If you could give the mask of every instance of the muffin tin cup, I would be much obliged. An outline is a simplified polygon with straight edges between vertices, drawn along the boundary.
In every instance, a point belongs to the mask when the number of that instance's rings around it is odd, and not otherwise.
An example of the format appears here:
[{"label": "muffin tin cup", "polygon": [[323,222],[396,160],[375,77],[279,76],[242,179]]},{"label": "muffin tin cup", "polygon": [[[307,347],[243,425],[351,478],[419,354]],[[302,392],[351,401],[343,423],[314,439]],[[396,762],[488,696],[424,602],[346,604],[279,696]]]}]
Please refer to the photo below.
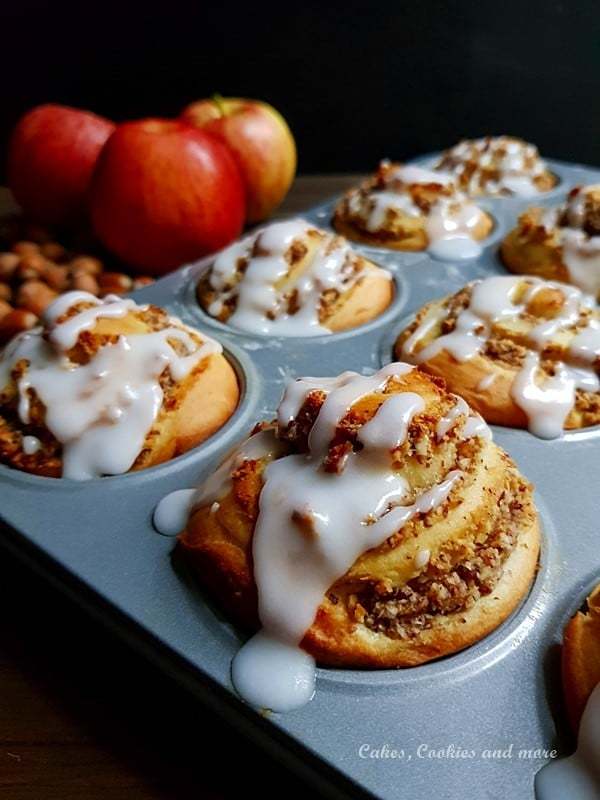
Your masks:
[{"label": "muffin tin cup", "polygon": [[[12,549],[41,565],[103,618],[128,620],[123,632],[132,643],[143,641],[146,652],[275,754],[310,772],[310,777],[332,789],[339,777],[338,793],[352,785],[386,800],[394,798],[533,798],[533,779],[545,756],[519,757],[517,752],[569,747],[560,727],[560,675],[552,658],[567,618],[581,603],[600,570],[600,534],[593,479],[600,455],[598,427],[570,433],[555,441],[543,441],[522,430],[493,427],[494,437],[534,484],[544,532],[540,569],[528,596],[510,618],[482,641],[461,652],[416,668],[376,671],[319,668],[315,700],[295,712],[262,716],[239,701],[230,683],[230,661],[244,638],[208,600],[170,538],[158,535],[151,522],[156,502],[173,490],[197,486],[258,421],[272,419],[287,378],[304,375],[334,375],[349,369],[368,375],[392,360],[396,335],[424,303],[455,291],[471,280],[505,272],[496,254],[499,239],[516,223],[516,215],[532,201],[487,199],[481,203],[494,217],[495,227],[477,260],[450,263],[431,259],[426,253],[400,253],[355,244],[356,250],[393,272],[397,292],[391,306],[378,318],[352,331],[302,339],[252,335],[211,319],[196,303],[195,285],[212,258],[187,266],[133,295],[137,301],[160,304],[187,323],[218,339],[236,370],[242,390],[239,407],[227,424],[204,443],[168,463],[136,473],[84,482],[39,478],[0,466],[0,515],[10,529],[3,538]],[[600,171],[548,161],[562,183],[533,202],[551,205],[559,202],[574,184],[600,181]],[[300,216],[329,229],[334,202],[327,202]],[[486,756],[486,752],[505,751],[512,745],[512,757]]]}]

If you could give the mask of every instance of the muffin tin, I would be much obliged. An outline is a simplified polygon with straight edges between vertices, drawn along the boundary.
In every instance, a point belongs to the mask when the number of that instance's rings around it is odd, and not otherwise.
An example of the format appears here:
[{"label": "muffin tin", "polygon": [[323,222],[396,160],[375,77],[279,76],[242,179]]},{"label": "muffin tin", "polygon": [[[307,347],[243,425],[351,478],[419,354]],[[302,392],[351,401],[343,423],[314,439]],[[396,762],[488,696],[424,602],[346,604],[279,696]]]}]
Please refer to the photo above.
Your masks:
[{"label": "muffin tin", "polygon": [[[381,798],[492,800],[533,798],[534,775],[548,759],[543,750],[566,754],[573,748],[562,713],[558,650],[563,623],[580,605],[600,568],[598,517],[594,474],[600,455],[600,427],[569,433],[559,440],[543,442],[525,431],[494,427],[494,439],[512,455],[524,475],[534,483],[544,528],[541,567],[528,598],[509,620],[488,637],[461,653],[416,668],[394,671],[318,670],[318,688],[313,702],[290,714],[260,714],[242,703],[233,691],[228,673],[242,637],[203,595],[189,569],[173,552],[174,541],[155,532],[151,520],[155,505],[171,490],[197,486],[257,421],[272,418],[287,379],[297,375],[333,375],[349,368],[367,374],[392,360],[392,346],[399,331],[427,300],[453,292],[472,279],[505,272],[497,257],[497,244],[528,204],[557,204],[574,184],[600,182],[600,170],[550,161],[549,166],[560,178],[559,187],[532,200],[514,198],[477,200],[494,216],[495,228],[478,260],[452,263],[432,260],[426,253],[400,253],[356,244],[356,249],[393,272],[397,292],[385,314],[361,328],[331,335],[299,339],[243,334],[203,313],[195,299],[195,283],[211,258],[183,268],[133,295],[139,301],[156,303],[220,340],[239,377],[243,395],[237,412],[221,430],[199,447],[165,464],[141,472],[80,483],[31,476],[0,465],[0,514],[6,525],[1,541],[48,575],[186,684],[221,714],[334,796],[345,796],[362,791]],[[328,229],[334,200],[302,215],[314,223]]]}]

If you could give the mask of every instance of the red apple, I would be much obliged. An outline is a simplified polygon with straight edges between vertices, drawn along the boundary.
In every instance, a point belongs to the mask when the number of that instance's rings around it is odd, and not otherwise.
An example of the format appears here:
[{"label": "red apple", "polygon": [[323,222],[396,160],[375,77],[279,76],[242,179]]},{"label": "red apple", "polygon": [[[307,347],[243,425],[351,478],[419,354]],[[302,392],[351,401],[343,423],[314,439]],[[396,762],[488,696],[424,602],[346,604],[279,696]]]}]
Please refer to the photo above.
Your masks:
[{"label": "red apple", "polygon": [[244,224],[245,198],[243,182],[232,154],[218,139],[179,120],[147,119],[119,125],[107,143],[99,159],[92,182],[90,203],[93,227],[103,244],[125,262],[146,272],[162,274],[186,262],[220,249],[238,236]]},{"label": "red apple", "polygon": [[116,126],[112,122],[93,113],[59,105],[48,104],[36,107],[21,117],[13,131],[9,147],[8,168],[8,181],[15,198],[28,215],[41,222],[52,224],[71,222],[84,215],[90,180],[99,153]]},{"label": "red apple", "polygon": [[206,99],[190,104],[182,113],[183,119],[217,136],[228,145],[235,156],[245,181],[247,201],[247,222],[257,222],[267,218],[280,203],[288,192],[296,171],[296,147],[291,131],[283,118],[273,107],[260,101],[236,98],[216,98]]}]

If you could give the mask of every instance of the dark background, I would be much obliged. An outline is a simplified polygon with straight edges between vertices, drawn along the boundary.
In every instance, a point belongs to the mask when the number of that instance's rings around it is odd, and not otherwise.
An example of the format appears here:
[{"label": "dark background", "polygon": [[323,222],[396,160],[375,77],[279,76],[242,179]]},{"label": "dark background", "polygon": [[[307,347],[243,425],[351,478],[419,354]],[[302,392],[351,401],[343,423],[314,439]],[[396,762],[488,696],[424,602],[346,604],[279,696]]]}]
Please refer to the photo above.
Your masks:
[{"label": "dark background", "polygon": [[596,0],[546,1],[489,0],[454,2],[326,2],[236,3],[126,2],[78,3],[0,0],[0,61],[2,68],[0,143],[2,149],[12,124],[24,110],[40,102],[52,101],[86,107],[118,120],[151,115],[175,115],[189,101],[214,93],[262,98],[274,104],[286,117],[298,140],[301,173],[370,170],[381,157],[404,158],[445,146],[466,135],[513,133],[531,140],[548,156],[600,164],[600,7]]}]

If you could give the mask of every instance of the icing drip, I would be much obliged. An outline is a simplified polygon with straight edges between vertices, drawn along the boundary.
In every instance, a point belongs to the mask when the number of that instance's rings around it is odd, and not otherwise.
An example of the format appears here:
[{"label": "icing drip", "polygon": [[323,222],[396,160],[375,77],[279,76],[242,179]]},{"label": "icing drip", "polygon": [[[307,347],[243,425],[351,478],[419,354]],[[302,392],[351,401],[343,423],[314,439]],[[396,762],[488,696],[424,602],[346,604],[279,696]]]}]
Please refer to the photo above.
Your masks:
[{"label": "icing drip", "polygon": [[[69,353],[81,331],[91,329],[99,317],[118,318],[138,307],[131,301],[110,296],[103,301],[85,293],[73,292],[60,297],[44,314],[50,333],[46,340],[42,327],[16,337],[0,357],[0,388],[8,385],[13,368],[19,361],[26,360],[29,364],[17,384],[19,398],[18,413],[22,424],[30,424],[30,402],[32,390],[45,408],[45,426],[62,445],[63,477],[79,480],[123,473],[130,469],[143,447],[145,439],[162,406],[163,394],[159,379],[165,369],[169,369],[172,379],[179,383],[206,356],[220,351],[220,345],[207,338],[199,346],[176,319],[168,329],[150,333],[120,336],[115,344],[103,345],[84,365],[70,360]],[[82,302],[94,304],[58,325],[57,320],[70,308]],[[185,350],[182,356],[173,347],[175,341]]]},{"label": "icing drip", "polygon": [[566,800],[567,798],[575,800],[596,800],[600,795],[600,685],[598,685],[591,694],[582,717],[579,730],[577,750],[572,756],[552,762],[540,770],[535,779],[536,800]]},{"label": "icing drip", "polygon": [[196,494],[196,490],[192,489],[181,489],[173,492],[162,499],[157,506],[153,515],[153,525],[158,532],[166,536],[176,536],[184,529],[192,506],[193,500]]},{"label": "icing drip", "polygon": [[[543,438],[556,438],[562,434],[565,421],[575,404],[575,393],[577,389],[593,392],[600,392],[600,381],[593,365],[600,355],[600,321],[594,318],[586,318],[584,328],[573,337],[561,361],[555,362],[555,375],[545,375],[540,368],[540,354],[553,338],[561,335],[581,320],[582,313],[596,308],[593,298],[582,294],[577,288],[563,284],[530,277],[494,276],[473,284],[469,306],[459,313],[454,330],[436,338],[420,350],[416,347],[448,314],[444,307],[432,309],[403,345],[403,355],[414,363],[424,363],[445,349],[459,362],[467,361],[483,352],[495,325],[516,319],[526,311],[527,305],[542,289],[559,289],[564,299],[560,312],[551,319],[540,323],[527,334],[530,350],[512,385],[511,394],[514,401],[528,416],[530,432]],[[486,376],[479,385],[480,391],[489,387],[488,379],[493,376]],[[527,289],[523,292],[519,292],[525,282]]]},{"label": "icing drip", "polygon": [[[219,296],[209,306],[209,313],[218,317],[227,301],[235,300],[235,310],[228,320],[229,324],[246,331],[284,336],[311,336],[331,333],[330,329],[320,322],[319,315],[324,294],[332,292],[340,294],[354,286],[364,273],[363,263],[343,239],[318,231],[306,221],[300,219],[272,224],[228,248],[217,257],[209,275],[209,283]],[[288,258],[294,247],[303,247],[316,234],[320,236],[315,252],[310,256],[310,264],[295,277]],[[241,280],[236,281],[240,259],[246,263]],[[391,280],[390,272],[381,269],[381,274]],[[294,310],[290,311],[290,299],[293,295]]]},{"label": "icing drip", "polygon": [[[432,256],[445,260],[472,258],[479,255],[482,249],[474,237],[474,231],[481,222],[484,212],[470,201],[466,196],[457,190],[452,176],[411,165],[401,165],[393,166],[385,161],[379,173],[384,189],[357,190],[348,196],[348,208],[350,213],[362,219],[367,231],[374,233],[384,228],[389,210],[396,211],[412,217],[424,217],[426,231],[429,242],[428,250]],[[441,190],[438,198],[426,208],[420,207],[411,193],[411,187],[420,186],[437,187]]]},{"label": "icing drip", "polygon": [[[282,429],[294,421],[309,393],[318,389],[325,396],[308,438],[309,453],[285,455],[288,446],[278,440],[274,429],[264,430],[248,439],[197,492],[192,505],[205,507],[221,499],[230,490],[232,473],[243,461],[266,457],[270,459],[263,470],[263,482],[253,540],[253,562],[262,630],[242,648],[232,663],[232,679],[239,694],[252,704],[280,711],[289,710],[309,701],[314,689],[315,661],[299,647],[329,587],[366,551],[381,544],[417,514],[424,514],[444,503],[463,473],[452,469],[440,482],[416,495],[406,478],[393,467],[393,450],[404,442],[411,419],[425,409],[423,398],[412,392],[384,394],[377,412],[357,433],[362,447],[349,455],[338,473],[325,472],[322,465],[335,432],[348,411],[364,396],[384,390],[389,380],[413,369],[408,364],[390,364],[371,377],[347,372],[335,378],[304,378],[289,383],[278,411],[278,422]],[[486,434],[481,426],[462,437]]]},{"label": "icing drip", "polygon": [[488,137],[475,140],[464,140],[444,153],[435,168],[453,174],[468,194],[513,195],[524,197],[533,196],[549,189],[545,183],[538,185],[539,178],[548,174],[547,165],[540,157],[537,148],[533,145],[515,138],[504,136]]},{"label": "icing drip", "polygon": [[598,297],[600,296],[600,230],[596,230],[597,222],[593,219],[591,226],[587,207],[589,203],[596,213],[600,207],[600,184],[575,188],[569,195],[565,204],[546,213],[542,218],[542,224],[550,231],[556,231],[562,251],[562,260],[568,271],[570,281],[584,291]]}]

